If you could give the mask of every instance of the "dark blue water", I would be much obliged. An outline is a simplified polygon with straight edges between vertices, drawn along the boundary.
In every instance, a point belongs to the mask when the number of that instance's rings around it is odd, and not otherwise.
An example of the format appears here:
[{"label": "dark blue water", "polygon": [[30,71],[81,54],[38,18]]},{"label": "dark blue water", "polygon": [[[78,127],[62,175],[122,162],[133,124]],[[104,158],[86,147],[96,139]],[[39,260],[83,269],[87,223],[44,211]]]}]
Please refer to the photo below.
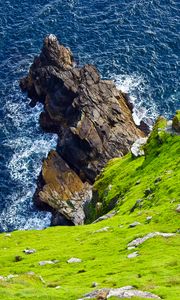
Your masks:
[{"label": "dark blue water", "polygon": [[50,33],[56,34],[62,43],[72,48],[75,57],[79,64],[92,63],[96,65],[104,78],[112,78],[123,91],[129,92],[136,108],[134,115],[137,123],[141,117],[150,116],[153,120],[159,113],[170,117],[180,106],[179,98],[178,73],[180,47],[179,34],[179,14],[180,2],[171,0],[110,0],[54,0],[0,0],[0,116],[1,120],[0,127],[0,141],[1,145],[0,158],[0,230],[6,230],[36,228],[42,228],[50,224],[50,213],[37,212],[32,203],[32,196],[35,189],[36,178],[41,168],[41,160],[56,143],[56,136],[45,134],[40,130],[38,123],[38,116],[42,108],[39,106],[33,109],[29,108],[26,96],[21,93],[18,86],[18,80],[26,74],[34,56],[39,52],[44,36]]}]

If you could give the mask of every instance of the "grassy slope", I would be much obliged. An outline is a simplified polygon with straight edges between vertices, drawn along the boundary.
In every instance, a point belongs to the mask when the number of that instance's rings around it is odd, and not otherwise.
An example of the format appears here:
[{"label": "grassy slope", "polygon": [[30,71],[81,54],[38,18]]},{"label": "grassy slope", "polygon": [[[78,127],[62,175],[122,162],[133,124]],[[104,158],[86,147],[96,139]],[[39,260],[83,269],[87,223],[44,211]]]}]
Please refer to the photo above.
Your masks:
[{"label": "grassy slope", "polygon": [[[114,199],[118,200],[116,207],[119,212],[114,218],[94,224],[76,227],[57,227],[39,231],[25,231],[13,232],[9,238],[6,234],[0,234],[0,275],[18,274],[19,276],[7,281],[0,281],[0,299],[8,300],[31,299],[49,299],[74,300],[92,290],[92,282],[98,282],[98,288],[105,287],[119,287],[127,285],[132,285],[140,289],[152,292],[160,296],[164,299],[178,300],[180,295],[179,258],[178,248],[180,244],[177,231],[180,226],[179,216],[175,209],[180,201],[180,172],[178,168],[180,153],[180,136],[173,136],[158,130],[157,125],[146,148],[146,160],[142,157],[134,159],[129,154],[122,159],[115,159],[110,162],[96,182],[95,187],[98,192],[98,201],[102,201],[105,209]],[[176,232],[176,236],[168,238],[156,237],[147,241],[138,248],[139,256],[130,260],[126,256],[134,250],[127,250],[127,244],[135,238],[154,231],[169,232]],[[44,260],[52,260],[56,258],[60,262],[53,265],[39,266],[38,262]],[[69,264],[65,261],[72,257],[82,258],[82,263]],[[27,247],[37,249],[36,253],[27,255],[22,252]],[[134,228],[128,228],[129,224],[137,220],[142,224]],[[130,212],[138,199],[142,199],[140,207],[135,208],[134,212]],[[109,225],[109,232],[95,232],[99,229]],[[15,256],[22,256],[22,261],[15,262]],[[148,223],[145,218],[152,215],[152,220]],[[150,188],[152,193],[148,195],[145,191]],[[39,275],[43,277],[45,284],[39,279]],[[31,271],[37,275],[27,275]],[[162,121],[158,126],[163,127]],[[61,286],[57,290],[55,286]]]}]

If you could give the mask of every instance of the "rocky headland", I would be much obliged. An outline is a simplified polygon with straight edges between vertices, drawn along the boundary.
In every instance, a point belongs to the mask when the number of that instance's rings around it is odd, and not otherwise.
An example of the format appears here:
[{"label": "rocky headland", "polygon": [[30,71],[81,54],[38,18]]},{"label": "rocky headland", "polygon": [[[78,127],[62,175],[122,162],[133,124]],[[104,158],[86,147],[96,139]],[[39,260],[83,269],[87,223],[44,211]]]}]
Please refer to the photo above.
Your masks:
[{"label": "rocky headland", "polygon": [[144,137],[147,130],[146,124],[141,124],[141,128],[137,127],[132,117],[132,107],[127,96],[117,89],[113,81],[107,80],[102,80],[95,66],[87,64],[81,67],[77,66],[74,61],[73,55],[69,49],[60,44],[55,35],[50,35],[45,38],[40,55],[34,59],[27,76],[20,81],[20,86],[23,91],[27,92],[28,96],[31,100],[30,106],[35,106],[37,102],[43,103],[44,109],[40,116],[39,120],[41,128],[45,131],[58,134],[57,148],[49,153],[47,158],[43,160],[42,170],[37,181],[37,188],[34,196],[34,200],[37,206],[41,209],[51,210],[53,214],[52,225],[60,225],[64,224],[73,225],[83,224],[85,219],[84,206],[91,201],[92,185],[96,177],[110,159],[116,157],[120,157],[124,155],[129,151],[132,144],[140,137]]}]

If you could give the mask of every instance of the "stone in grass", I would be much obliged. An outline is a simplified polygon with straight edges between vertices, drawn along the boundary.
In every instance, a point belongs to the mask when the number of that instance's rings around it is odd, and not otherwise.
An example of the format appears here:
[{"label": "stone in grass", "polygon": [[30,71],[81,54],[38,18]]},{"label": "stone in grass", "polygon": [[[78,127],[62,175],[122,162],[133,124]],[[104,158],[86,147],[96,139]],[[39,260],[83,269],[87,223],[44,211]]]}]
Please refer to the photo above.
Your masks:
[{"label": "stone in grass", "polygon": [[127,256],[129,258],[134,258],[140,255],[139,254],[136,250],[135,252],[132,253]]},{"label": "stone in grass", "polygon": [[148,223],[152,220],[152,216],[147,216],[146,219],[147,224]]},{"label": "stone in grass", "polygon": [[136,226],[141,224],[142,223],[136,221],[132,223],[129,225],[129,228],[133,228],[136,227]]},{"label": "stone in grass", "polygon": [[176,212],[180,213],[180,204],[178,204],[176,208]]},{"label": "stone in grass", "polygon": [[98,283],[97,282],[93,282],[91,286],[93,288],[98,286]]},{"label": "stone in grass", "polygon": [[103,300],[108,299],[112,297],[125,298],[127,299],[128,298],[138,297],[150,299],[161,299],[160,297],[156,295],[149,292],[138,290],[133,287],[133,286],[124,286],[126,287],[116,288],[117,289],[109,288],[105,288],[93,291],[83,296],[83,298],[77,300],[93,299],[95,298],[99,300]]},{"label": "stone in grass", "polygon": [[23,258],[22,257],[18,255],[19,256],[15,256],[15,260],[13,261],[17,262],[21,261]]},{"label": "stone in grass", "polygon": [[6,232],[5,237],[11,237],[11,233],[7,233]]},{"label": "stone in grass", "polygon": [[34,249],[25,249],[22,251],[26,254],[32,254],[36,252],[36,250]]},{"label": "stone in grass", "polygon": [[145,197],[146,197],[153,193],[153,190],[151,188],[147,188],[144,192]]},{"label": "stone in grass", "polygon": [[77,258],[71,258],[66,262],[69,263],[80,263],[83,261],[81,259]]},{"label": "stone in grass", "polygon": [[145,153],[143,147],[146,143],[147,141],[147,137],[143,138],[140,138],[135,141],[131,148],[131,152],[134,157],[137,157],[145,155]]},{"label": "stone in grass", "polygon": [[174,236],[176,235],[173,233],[167,233],[157,232],[153,232],[151,233],[150,233],[141,238],[138,238],[129,243],[128,246],[129,247],[135,246],[136,247],[143,243],[147,240],[149,239],[157,236],[161,236],[167,238]]},{"label": "stone in grass", "polygon": [[135,246],[131,246],[133,247],[128,247],[127,250],[132,250],[136,248]]},{"label": "stone in grass", "polygon": [[39,265],[42,266],[50,264],[55,264],[59,262],[59,260],[47,260],[45,261],[41,261],[40,260]]},{"label": "stone in grass", "polygon": [[106,227],[104,227],[100,229],[95,231],[94,233],[105,232],[109,231],[110,227],[108,226]]}]

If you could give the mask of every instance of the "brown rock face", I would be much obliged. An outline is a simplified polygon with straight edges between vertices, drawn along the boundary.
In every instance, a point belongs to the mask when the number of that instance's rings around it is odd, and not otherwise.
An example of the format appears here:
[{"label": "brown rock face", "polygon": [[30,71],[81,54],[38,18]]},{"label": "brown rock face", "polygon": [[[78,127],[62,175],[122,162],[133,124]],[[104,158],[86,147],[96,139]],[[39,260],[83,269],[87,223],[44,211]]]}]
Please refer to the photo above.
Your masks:
[{"label": "brown rock face", "polygon": [[130,147],[137,138],[144,136],[143,132],[137,128],[133,120],[129,106],[123,94],[117,89],[112,81],[105,80],[101,80],[97,69],[92,65],[86,65],[82,68],[74,66],[73,57],[71,51],[58,43],[57,39],[53,34],[45,38],[43,47],[40,56],[35,58],[27,77],[21,80],[20,85],[23,90],[27,91],[28,95],[32,100],[32,106],[38,101],[44,102],[44,110],[40,116],[40,125],[45,131],[58,133],[58,137],[57,152],[51,152],[43,164],[42,173],[43,179],[38,189],[38,196],[40,200],[47,203],[57,210],[62,212],[61,203],[74,199],[75,194],[83,193],[84,189],[84,182],[93,183],[96,176],[104,166],[108,160],[114,157],[122,156],[130,150]]},{"label": "brown rock face", "polygon": [[64,161],[58,154],[57,152],[52,150],[49,154],[47,158],[43,163],[42,170],[43,185],[38,192],[35,201],[42,202],[47,204],[57,212],[61,214],[66,217],[66,219],[71,221],[77,225],[83,224],[85,216],[84,213],[84,204],[91,199],[91,186],[87,183],[83,183],[79,177]]}]

